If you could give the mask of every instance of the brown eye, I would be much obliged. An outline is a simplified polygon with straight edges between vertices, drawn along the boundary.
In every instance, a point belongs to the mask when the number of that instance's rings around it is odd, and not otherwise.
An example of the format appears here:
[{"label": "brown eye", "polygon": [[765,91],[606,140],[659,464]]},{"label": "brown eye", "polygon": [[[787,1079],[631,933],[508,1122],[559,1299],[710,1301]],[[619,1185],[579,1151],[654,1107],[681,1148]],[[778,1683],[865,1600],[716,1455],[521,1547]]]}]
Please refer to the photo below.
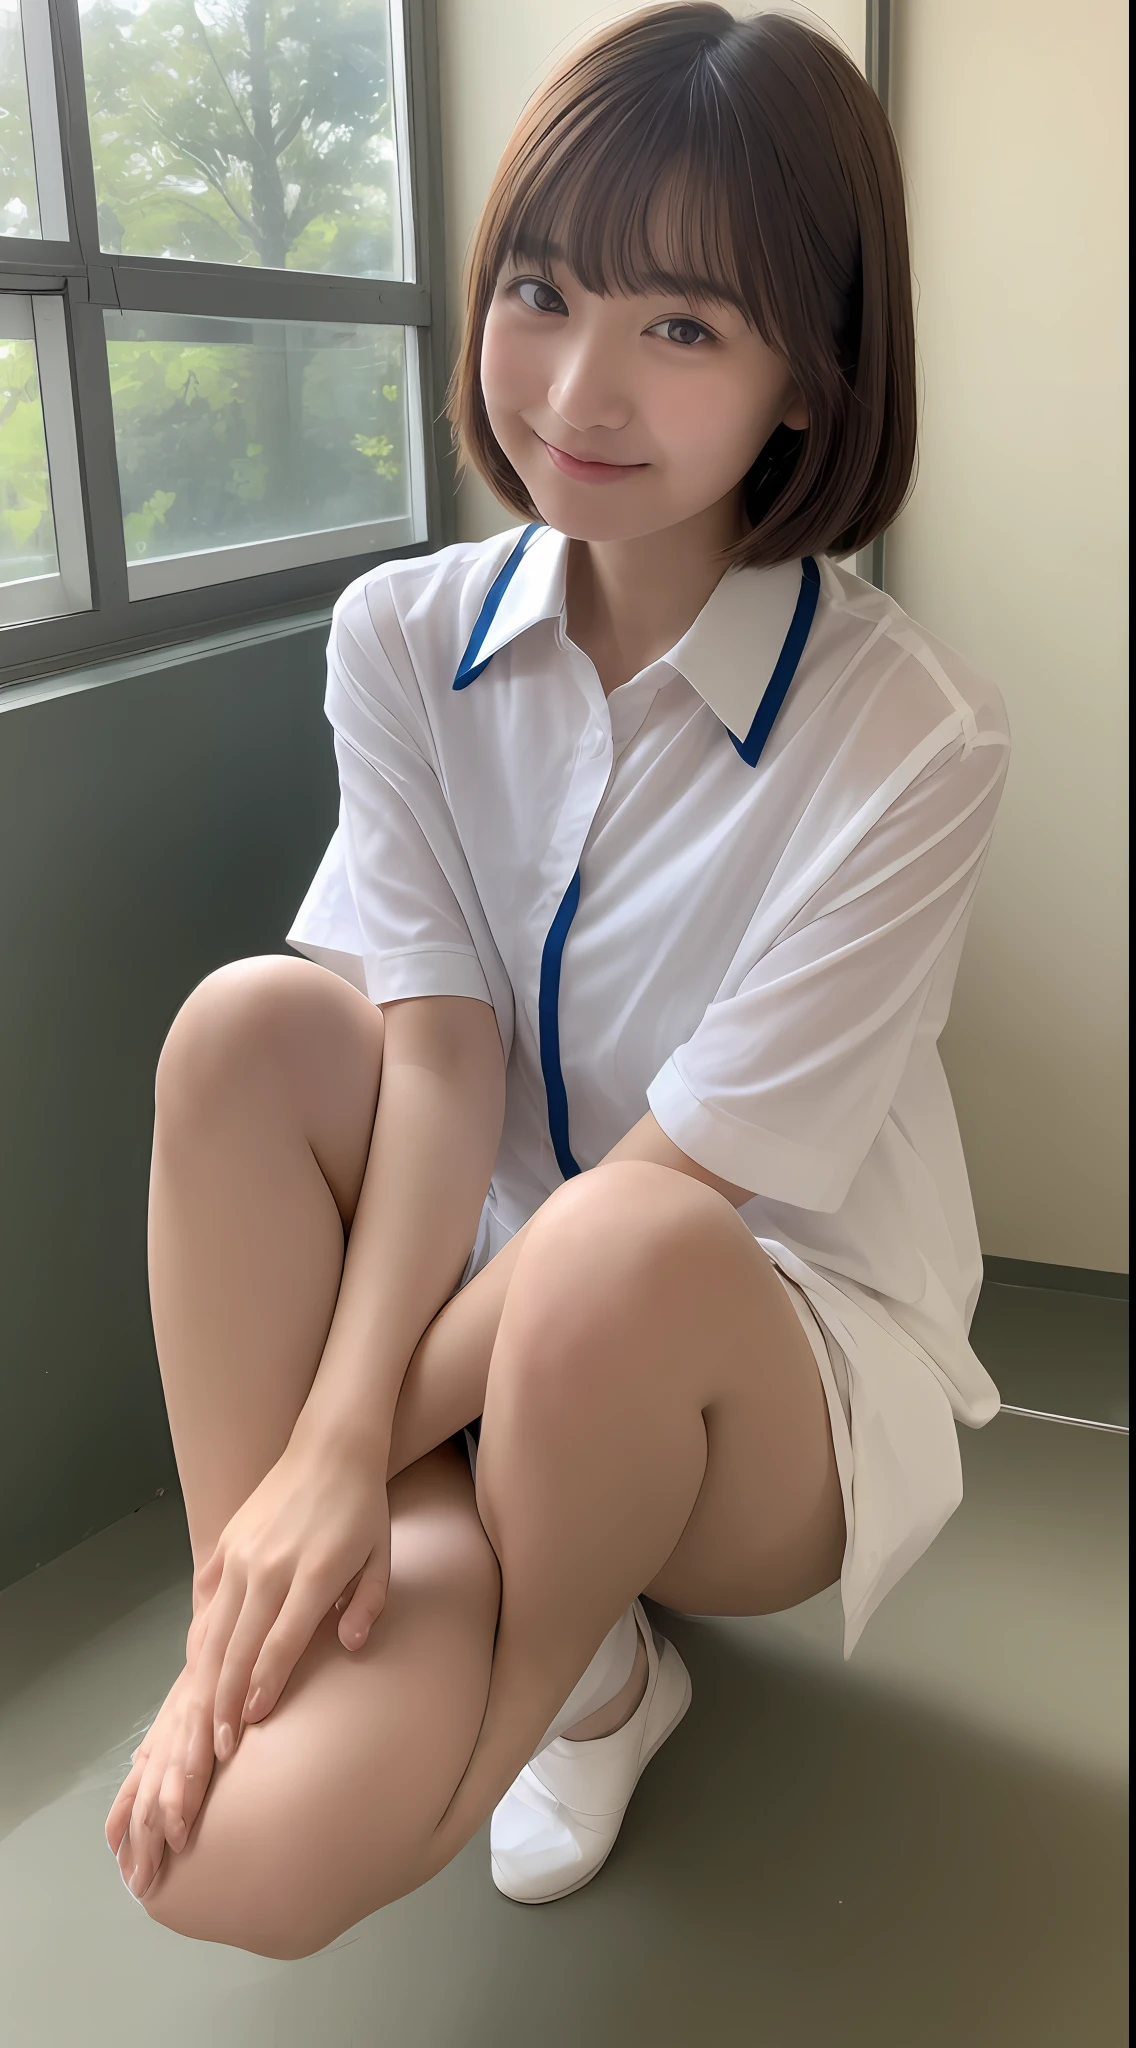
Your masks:
[{"label": "brown eye", "polygon": [[688,347],[711,338],[708,330],[700,323],[691,318],[677,317],[660,322],[650,331],[657,332],[662,331],[665,338],[683,347]]},{"label": "brown eye", "polygon": [[558,313],[567,311],[563,298],[547,280],[525,279],[518,282],[515,288],[523,303],[533,310],[544,313]]}]

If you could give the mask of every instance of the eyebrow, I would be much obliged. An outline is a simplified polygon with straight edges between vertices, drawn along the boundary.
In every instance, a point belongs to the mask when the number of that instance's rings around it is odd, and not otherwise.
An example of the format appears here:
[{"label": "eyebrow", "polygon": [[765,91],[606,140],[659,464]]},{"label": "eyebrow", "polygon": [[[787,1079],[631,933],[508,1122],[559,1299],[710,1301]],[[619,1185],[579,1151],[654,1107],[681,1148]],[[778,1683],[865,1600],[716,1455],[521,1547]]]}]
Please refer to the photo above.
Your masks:
[{"label": "eyebrow", "polygon": [[[738,293],[723,282],[704,275],[681,275],[659,266],[652,268],[652,288],[659,297],[671,293],[684,298],[730,305],[749,323],[752,319],[751,313]],[[562,246],[553,241],[547,241],[531,232],[523,231],[513,237],[504,257],[504,262],[537,261],[558,262],[571,271],[572,267]]]}]

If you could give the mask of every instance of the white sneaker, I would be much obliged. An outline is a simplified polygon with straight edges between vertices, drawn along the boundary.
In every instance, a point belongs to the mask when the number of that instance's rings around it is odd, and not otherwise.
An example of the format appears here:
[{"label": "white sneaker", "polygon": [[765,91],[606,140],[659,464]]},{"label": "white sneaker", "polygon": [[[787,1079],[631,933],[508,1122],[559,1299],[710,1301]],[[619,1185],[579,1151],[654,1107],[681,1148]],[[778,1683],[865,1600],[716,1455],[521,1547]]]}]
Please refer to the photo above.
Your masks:
[{"label": "white sneaker", "polygon": [[689,1675],[674,1645],[654,1632],[638,1599],[633,1610],[647,1650],[648,1672],[644,1697],[626,1725],[607,1736],[589,1740],[554,1739],[528,1763],[493,1812],[491,1824],[491,1866],[494,1883],[508,1897],[523,1903],[549,1902],[569,1895],[595,1877],[614,1845],[626,1809],[642,1771],[685,1715],[692,1696]]}]

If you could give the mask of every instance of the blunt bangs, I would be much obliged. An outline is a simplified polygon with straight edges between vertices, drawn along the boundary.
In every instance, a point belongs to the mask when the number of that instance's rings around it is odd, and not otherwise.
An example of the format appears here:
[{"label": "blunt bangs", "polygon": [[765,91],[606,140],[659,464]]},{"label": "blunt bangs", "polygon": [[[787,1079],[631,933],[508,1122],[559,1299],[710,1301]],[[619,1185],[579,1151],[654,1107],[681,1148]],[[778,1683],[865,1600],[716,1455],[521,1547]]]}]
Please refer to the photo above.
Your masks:
[{"label": "blunt bangs", "polygon": [[659,5],[617,22],[571,55],[530,100],[508,144],[481,216],[467,268],[465,333],[448,403],[460,463],[475,466],[504,505],[530,519],[537,511],[492,434],[481,393],[480,358],[485,318],[503,266],[560,260],[586,290],[602,295],[670,292],[735,307],[788,364],[809,409],[807,430],[778,427],[742,483],[751,529],[730,553],[732,562],[765,565],[811,553],[851,554],[891,523],[911,484],[916,440],[914,325],[902,175],[894,139],[878,99],[840,46],[794,18],[769,13],[740,22],[718,4]]},{"label": "blunt bangs", "polygon": [[760,283],[744,260],[748,236],[736,202],[740,152],[720,128],[693,118],[692,93],[671,81],[667,85],[667,98],[657,110],[639,101],[614,136],[609,132],[609,109],[601,98],[581,112],[574,131],[534,167],[502,219],[497,247],[485,253],[495,277],[511,258],[546,267],[551,258],[562,262],[585,290],[601,295],[673,293],[734,305],[766,337],[767,313]]}]

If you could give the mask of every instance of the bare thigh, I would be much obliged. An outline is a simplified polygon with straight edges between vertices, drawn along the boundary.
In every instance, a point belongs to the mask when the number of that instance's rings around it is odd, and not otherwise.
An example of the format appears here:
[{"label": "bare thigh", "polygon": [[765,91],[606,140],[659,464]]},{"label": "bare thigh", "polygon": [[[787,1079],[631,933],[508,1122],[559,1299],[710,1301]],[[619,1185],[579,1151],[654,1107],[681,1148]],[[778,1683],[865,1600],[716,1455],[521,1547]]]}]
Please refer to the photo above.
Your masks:
[{"label": "bare thigh", "polygon": [[478,1507],[503,1573],[501,1606],[487,1706],[474,1755],[437,1834],[447,1854],[455,1853],[505,1791],[611,1624],[639,1592],[693,1613],[756,1614],[792,1606],[834,1581],[845,1541],[843,1508],[825,1396],[810,1345],[771,1263],[725,1198],[689,1175],[660,1165],[625,1160],[601,1165],[548,1197],[521,1248],[502,1312],[488,1377],[477,1470]]},{"label": "bare thigh", "polygon": [[336,1640],[334,1612],[321,1623],[270,1717],[245,1728],[233,1758],[215,1771],[197,1826],[179,1856],[167,1854],[144,1902],[152,1917],[187,1935],[285,1959],[311,1954],[368,1914],[428,1880],[443,1861],[430,1839],[475,1746],[489,1685],[499,1594],[497,1562],[478,1516],[468,1464],[452,1446],[445,1444],[390,1481],[392,1564],[388,1603],[362,1651],[348,1654]]},{"label": "bare thigh", "polygon": [[210,976],[190,996],[173,1023],[158,1064],[148,1238],[151,1304],[162,1381],[196,1564],[208,1557],[223,1527],[285,1449],[318,1367],[339,1289],[344,1251],[372,1140],[383,1058],[384,1019],[377,1009],[341,979],[308,962],[270,957],[238,961]]},{"label": "bare thigh", "polygon": [[[826,1398],[813,1352],[775,1267],[724,1196],[687,1175],[644,1161],[604,1164],[550,1196],[522,1254],[506,1311],[523,1334],[517,1350],[525,1397],[534,1390],[539,1412],[549,1411],[561,1439],[593,1417],[600,1440],[590,1455],[625,1490],[628,1461],[649,1444],[648,1418],[689,1417],[700,1484],[675,1546],[641,1588],[663,1604],[691,1613],[756,1614],[794,1605],[831,1583],[839,1574],[845,1543],[844,1511]],[[493,1407],[494,1356],[487,1409]]]},{"label": "bare thigh", "polygon": [[[371,1144],[382,1069],[384,1021],[378,1010],[342,980],[306,962],[274,957],[237,962],[202,983],[176,1018],[159,1063],[150,1217],[151,1294],[164,1390],[196,1562],[209,1554],[221,1530],[286,1446],[318,1365],[339,1286],[344,1250]],[[271,1716],[245,1729],[234,1758],[217,1769],[185,1849],[166,1858],[146,1898],[147,1910],[187,1933],[272,1954],[305,1954],[431,1871],[424,1849],[473,1748],[485,1701],[498,1603],[497,1563],[479,1519],[467,1462],[419,1414],[419,1455],[390,1484],[392,1574],[387,1607],[363,1651],[348,1654],[337,1641],[334,1609],[322,1621]],[[419,1388],[419,1411],[429,1408],[429,1385]]]},{"label": "bare thigh", "polygon": [[[162,1380],[196,1563],[207,1558],[225,1524],[284,1450],[317,1370],[339,1289],[344,1256],[371,1145],[382,1072],[385,1032],[382,1012],[339,977],[306,961],[271,956],[235,962],[205,979],[174,1020],[159,1063],[148,1238],[152,1310]],[[473,1342],[432,1344],[416,1353],[396,1415],[392,1449],[395,1471],[440,1443],[481,1410],[494,1324],[483,1316]]]},{"label": "bare thigh", "polygon": [[[151,1914],[185,1933],[283,1957],[309,1954],[369,1912],[423,1883],[470,1837],[527,1757],[614,1617],[640,1589],[693,1612],[753,1612],[802,1598],[838,1570],[842,1520],[823,1396],[804,1335],[766,1259],[722,1197],[670,1169],[614,1162],[551,1197],[517,1266],[493,1351],[477,1484],[492,1497],[485,1527],[463,1459],[445,1442],[391,1480],[392,1570],[388,1606],[363,1652],[345,1653],[325,1617],[271,1716],[245,1730],[234,1757],[217,1772],[188,1847],[165,1861],[145,1900]],[[168,1065],[167,1082],[197,1072],[196,1092],[166,1118],[155,1147],[169,1226],[155,1318],[170,1415],[197,1550],[251,1490],[286,1441],[320,1355],[372,1126],[382,1054],[370,1005],[330,977],[297,963],[250,963],[219,992],[241,995],[237,1020],[197,1005],[201,1030]],[[325,1134],[320,1094],[328,1043],[341,1026],[356,1082],[332,1106],[344,1109],[340,1152]],[[516,1642],[500,1685],[512,1718],[470,1778],[489,1718],[501,1649],[499,1559]],[[218,1442],[232,1446],[218,1486]]]},{"label": "bare thigh", "polygon": [[846,1542],[845,1514],[827,1401],[814,1354],[774,1266],[752,1238],[752,1251],[742,1245],[740,1264],[750,1267],[748,1282],[740,1277],[736,1304],[745,1333],[721,1355],[724,1370],[719,1390],[703,1411],[707,1438],[707,1470],[700,1493],[674,1553],[645,1590],[656,1599],[683,1612],[752,1615],[783,1610],[813,1596],[839,1578]]}]

